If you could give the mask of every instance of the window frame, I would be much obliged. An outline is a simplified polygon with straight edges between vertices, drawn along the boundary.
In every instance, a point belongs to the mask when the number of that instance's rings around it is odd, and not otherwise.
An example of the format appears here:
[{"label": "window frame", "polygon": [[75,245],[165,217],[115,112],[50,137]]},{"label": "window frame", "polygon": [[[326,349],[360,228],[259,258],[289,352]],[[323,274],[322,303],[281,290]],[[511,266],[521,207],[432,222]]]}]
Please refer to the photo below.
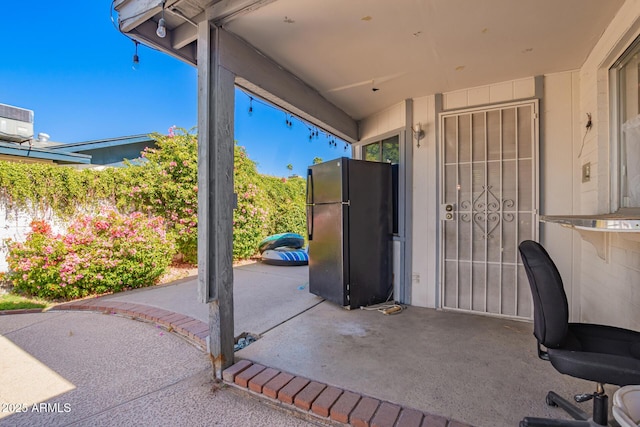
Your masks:
[{"label": "window frame", "polygon": [[[383,162],[382,157],[384,150],[384,142],[394,139],[397,147],[397,153],[398,155],[397,162],[392,162],[386,161],[386,163],[395,164],[400,164],[400,147],[401,143],[399,134],[394,134],[387,137],[382,138],[368,143],[363,144],[359,147],[360,149],[360,158],[364,160],[372,161]],[[379,155],[377,160],[371,160],[366,158],[366,147],[372,146],[374,145],[379,145]]]},{"label": "window frame", "polygon": [[622,170],[622,152],[621,148],[622,140],[623,109],[622,105],[626,100],[623,93],[623,82],[621,78],[621,71],[628,63],[632,56],[636,54],[640,55],[640,35],[629,44],[608,69],[609,83],[610,135],[610,150],[610,212],[619,212],[638,211],[640,206],[634,206],[626,207],[622,201],[622,187],[623,181]]}]

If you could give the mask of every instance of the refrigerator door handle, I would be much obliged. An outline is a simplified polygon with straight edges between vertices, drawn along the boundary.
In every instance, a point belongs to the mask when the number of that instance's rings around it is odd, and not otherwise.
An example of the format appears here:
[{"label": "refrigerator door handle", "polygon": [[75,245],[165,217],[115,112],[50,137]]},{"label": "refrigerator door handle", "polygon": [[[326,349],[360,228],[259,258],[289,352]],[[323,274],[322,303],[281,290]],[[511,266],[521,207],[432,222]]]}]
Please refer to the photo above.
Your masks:
[{"label": "refrigerator door handle", "polygon": [[307,193],[306,195],[307,201],[306,211],[307,217],[307,229],[308,239],[310,242],[313,238],[313,224],[314,220],[313,215],[313,181],[312,170],[309,168],[307,172],[307,179],[306,183],[307,187],[306,189]]},{"label": "refrigerator door handle", "polygon": [[307,173],[306,190],[306,199],[307,204],[312,204],[314,203],[313,199],[314,199],[313,189],[314,191],[312,170],[308,169]]},{"label": "refrigerator door handle", "polygon": [[313,205],[307,205],[307,228],[308,240],[311,241],[313,240],[313,228],[314,222],[313,213]]}]

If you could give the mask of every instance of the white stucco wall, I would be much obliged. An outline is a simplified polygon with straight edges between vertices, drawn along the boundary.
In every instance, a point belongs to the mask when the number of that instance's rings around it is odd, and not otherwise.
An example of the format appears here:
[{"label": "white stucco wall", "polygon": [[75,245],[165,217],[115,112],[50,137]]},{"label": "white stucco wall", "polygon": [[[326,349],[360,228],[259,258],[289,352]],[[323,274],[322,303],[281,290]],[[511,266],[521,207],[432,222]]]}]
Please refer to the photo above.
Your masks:
[{"label": "white stucco wall", "polygon": [[[579,71],[548,75],[544,77],[544,99],[540,106],[542,120],[540,128],[540,193],[542,214],[574,214],[579,202],[579,195],[575,188],[580,179],[577,154],[581,140],[579,117]],[[426,137],[420,141],[420,148],[413,139],[413,229],[411,303],[416,306],[435,307],[439,305],[438,296],[439,208],[438,187],[439,177],[435,95],[413,99],[413,111],[412,124],[420,123]],[[535,79],[532,77],[442,94],[443,109],[455,109],[535,97]],[[572,231],[555,225],[542,225],[540,238],[556,261],[567,286],[568,295],[575,312],[579,314],[579,281],[574,280],[576,258],[572,254],[580,248],[581,239],[577,238]],[[362,124],[362,133],[369,139],[404,126],[404,103],[385,110],[366,119]]]},{"label": "white stucco wall", "polygon": [[530,77],[521,79],[495,83],[483,86],[443,93],[443,110],[449,110],[489,104],[494,104],[534,97],[535,93],[535,81],[533,77]]},{"label": "white stucco wall", "polygon": [[359,126],[360,140],[365,141],[385,134],[391,131],[396,130],[405,126],[406,118],[406,110],[404,102],[402,102],[388,108],[372,115],[360,121]]},{"label": "white stucco wall", "polygon": [[[579,73],[575,71],[551,74],[544,76],[543,98],[541,104],[540,149],[539,158],[540,180],[540,214],[545,215],[570,215],[579,214],[579,194],[577,190],[581,179],[578,155],[582,138],[583,129],[580,124],[579,99]],[[562,276],[570,306],[571,321],[578,321],[580,310],[580,285],[574,274],[579,268],[579,259],[573,255],[580,252],[581,239],[571,230],[556,224],[540,223],[540,240],[554,260]]]},{"label": "white stucco wall", "polygon": [[[580,70],[580,114],[583,124],[587,112],[592,114],[593,130],[587,134],[582,159],[575,168],[586,162],[591,162],[593,180],[585,184],[579,184],[576,190],[580,198],[580,214],[607,213],[611,211],[611,143],[609,119],[610,115],[608,69],[640,33],[640,0],[627,0],[614,18]],[[640,238],[639,234],[607,233],[607,236],[594,236],[602,242],[596,244],[603,256],[599,256],[595,246],[581,239],[580,251],[575,255],[580,264],[579,274],[580,288],[580,319],[586,322],[601,323],[640,330],[640,251]]]},{"label": "white stucco wall", "polygon": [[7,249],[5,242],[7,238],[16,241],[24,241],[31,229],[30,224],[34,219],[45,220],[51,225],[53,233],[58,233],[65,229],[65,223],[54,216],[51,210],[44,212],[31,212],[27,210],[7,208],[6,204],[0,201],[0,272],[5,272],[9,269],[6,261]]},{"label": "white stucco wall", "polygon": [[[611,150],[609,120],[609,96],[608,69],[634,39],[640,35],[640,0],[628,0],[620,10],[580,69],[545,75],[543,79],[543,95],[540,107],[540,213],[548,215],[570,215],[605,213],[611,212]],[[600,323],[640,330],[640,234],[609,233],[605,235],[583,234],[554,224],[540,224],[540,239],[556,262],[564,281],[570,304],[571,320]],[[404,126],[408,118],[414,124],[420,122],[426,134],[419,148],[413,142],[413,237],[411,301],[414,306],[438,307],[438,181],[438,154],[436,128],[435,95],[413,99],[413,118],[405,117],[404,102],[371,116],[361,122],[362,139],[369,139]],[[461,108],[534,97],[535,79],[527,78],[442,94],[443,109]],[[582,164],[591,162],[592,177],[589,182],[581,183]],[[587,113],[592,114],[593,128],[586,132]]]}]

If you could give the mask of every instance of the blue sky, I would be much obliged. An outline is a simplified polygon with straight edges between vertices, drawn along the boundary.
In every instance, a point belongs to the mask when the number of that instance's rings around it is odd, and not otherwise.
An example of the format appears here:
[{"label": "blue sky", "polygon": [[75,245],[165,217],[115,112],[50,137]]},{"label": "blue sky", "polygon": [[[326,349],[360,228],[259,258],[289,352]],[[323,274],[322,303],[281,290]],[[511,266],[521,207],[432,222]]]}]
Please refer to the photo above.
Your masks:
[{"label": "blue sky", "polygon": [[[189,129],[197,124],[197,73],[195,68],[166,55],[141,45],[139,49],[140,64],[137,70],[132,70],[133,43],[115,29],[110,18],[110,0],[69,0],[62,3],[36,0],[29,2],[12,2],[4,11],[0,35],[4,50],[0,64],[0,103],[33,110],[35,133],[46,132],[56,142],[74,142],[155,132],[166,133],[172,125]],[[256,161],[261,172],[279,176],[289,175],[288,164],[294,165],[293,172],[302,175],[315,156],[327,160],[349,154],[340,140],[334,148],[324,134],[310,142],[308,128],[295,118],[291,128],[287,127],[285,113],[258,102],[253,101],[253,114],[249,114],[249,97],[236,90],[236,140],[247,149],[249,156]]]}]

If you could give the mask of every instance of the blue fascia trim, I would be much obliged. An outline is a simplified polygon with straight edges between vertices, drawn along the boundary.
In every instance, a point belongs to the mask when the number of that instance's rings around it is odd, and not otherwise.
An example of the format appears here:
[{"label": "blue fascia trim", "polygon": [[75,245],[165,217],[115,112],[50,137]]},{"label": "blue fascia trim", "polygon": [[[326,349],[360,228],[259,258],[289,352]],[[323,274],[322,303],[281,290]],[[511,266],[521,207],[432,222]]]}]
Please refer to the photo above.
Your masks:
[{"label": "blue fascia trim", "polygon": [[72,153],[61,153],[53,152],[47,149],[37,148],[5,143],[0,142],[0,154],[18,157],[40,159],[73,163],[90,164],[91,162],[91,156],[89,155]]},{"label": "blue fascia trim", "polygon": [[90,141],[76,143],[62,144],[47,148],[59,152],[67,152],[71,153],[99,149],[145,142],[155,143],[155,140],[146,135],[136,135],[138,136],[133,136]]}]

